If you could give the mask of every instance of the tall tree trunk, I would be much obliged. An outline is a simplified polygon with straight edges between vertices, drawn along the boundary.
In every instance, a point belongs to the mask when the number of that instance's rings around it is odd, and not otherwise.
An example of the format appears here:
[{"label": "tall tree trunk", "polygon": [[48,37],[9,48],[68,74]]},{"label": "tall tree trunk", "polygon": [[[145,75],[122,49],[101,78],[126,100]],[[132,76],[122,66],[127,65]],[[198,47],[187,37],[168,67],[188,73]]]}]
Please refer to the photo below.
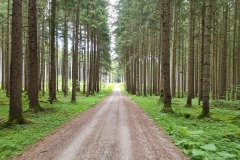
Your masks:
[{"label": "tall tree trunk", "polygon": [[50,102],[52,105],[53,101],[57,100],[56,95],[56,66],[55,49],[55,41],[56,25],[56,0],[52,0],[51,7],[51,70],[50,75],[51,73],[50,80]]},{"label": "tall tree trunk", "polygon": [[10,79],[9,80],[10,76],[10,0],[8,0],[8,9],[7,13],[8,11],[7,16],[7,30],[6,35],[7,33],[6,37],[7,35],[6,50],[6,54],[5,59],[6,57],[5,64],[5,84],[6,92],[6,96],[9,97],[10,93],[10,83],[9,85]]},{"label": "tall tree trunk", "polygon": [[90,31],[88,23],[87,26],[87,53],[86,57],[87,61],[86,65],[87,75],[86,73],[87,77],[86,75],[87,79],[87,85],[86,83],[87,87],[87,96],[91,95],[90,94],[90,92],[91,88],[89,84],[90,78],[89,79],[90,75],[90,66],[89,68],[90,64]]},{"label": "tall tree trunk", "polygon": [[8,123],[11,124],[21,124],[25,123],[22,112],[22,74],[23,70],[22,69],[23,65],[22,42],[22,0],[14,0],[12,6],[12,45],[11,62],[10,73],[11,71],[10,78],[10,103],[9,116]]},{"label": "tall tree trunk", "polygon": [[198,56],[200,56],[199,61],[200,59],[200,65],[199,69],[200,67],[199,80],[199,99],[198,104],[200,105],[201,102],[203,98],[203,68],[204,56],[203,58],[204,52],[204,46],[205,38],[204,40],[205,36],[205,17],[206,11],[205,4],[205,0],[203,0],[202,15],[201,30],[202,31],[201,34],[202,32],[201,39],[201,54]]},{"label": "tall tree trunk", "polygon": [[96,76],[96,92],[99,93],[99,92],[101,88],[100,87],[101,79],[101,75],[100,73],[101,69],[100,65],[101,67],[101,60],[100,62],[102,49],[101,47],[101,43],[102,43],[100,39],[100,37],[98,37],[100,35],[97,35],[96,42],[97,40],[97,56],[96,60],[97,58],[96,67],[96,73],[97,71]]},{"label": "tall tree trunk", "polygon": [[189,20],[189,48],[188,65],[188,91],[187,102],[187,106],[192,106],[192,99],[194,96],[194,25],[193,20],[194,22],[193,3],[194,3],[193,0],[190,0],[189,3],[190,12],[189,15],[190,19]]},{"label": "tall tree trunk", "polygon": [[[52,35],[51,29],[52,17],[48,22],[49,32],[50,36],[48,36],[48,44],[49,42],[48,49],[48,53],[47,57],[48,57],[46,61],[47,65],[46,68],[47,66],[47,72],[46,77],[47,75],[46,81],[49,83],[46,83],[46,85],[49,90],[49,99],[50,101],[51,91],[51,53],[52,55],[51,46],[52,37],[51,33]],[[52,10],[51,6],[52,2],[53,1],[48,1],[48,5],[50,8],[48,9],[48,13],[49,17],[50,17]],[[55,53],[55,50],[54,51]]]},{"label": "tall tree trunk", "polygon": [[78,41],[79,35],[79,20],[80,14],[79,16],[80,12],[80,2],[81,1],[77,0],[77,5],[76,22],[76,26],[75,43],[75,49],[73,55],[73,66],[72,83],[72,102],[75,102],[76,100],[77,83],[78,77],[78,49],[79,39]]},{"label": "tall tree trunk", "polygon": [[29,77],[28,79],[29,71],[29,54],[28,39],[26,35],[28,35],[28,34],[24,32],[24,41],[26,44],[24,48],[24,79],[25,77],[24,82],[24,90],[26,93],[27,95],[28,93],[28,89]]},{"label": "tall tree trunk", "polygon": [[165,112],[173,112],[171,105],[171,99],[170,80],[170,18],[171,20],[170,13],[170,1],[168,0],[162,0],[161,16],[162,23],[161,21],[162,35],[162,59],[161,63],[163,79],[164,95],[164,107],[162,111]]},{"label": "tall tree trunk", "polygon": [[211,38],[212,20],[212,0],[207,0],[206,5],[206,18],[205,31],[204,48],[204,57],[203,74],[203,105],[202,116],[205,117],[209,117],[209,101],[210,83],[210,58],[211,52],[210,48],[211,42]]},{"label": "tall tree trunk", "polygon": [[96,58],[97,52],[97,45],[96,38],[97,40],[96,35],[96,30],[94,27],[93,32],[93,40],[92,38],[93,44],[93,61],[92,65],[93,63],[92,74],[92,93],[93,95],[96,90],[96,83],[97,77],[96,79],[97,72],[97,68],[96,63],[97,65],[96,61],[98,60],[96,60],[97,56]]},{"label": "tall tree trunk", "polygon": [[44,62],[46,62],[45,57],[45,16],[43,16],[42,31],[42,39],[41,54],[41,81],[38,83],[41,83],[42,87],[41,86],[42,90],[42,95],[45,95],[45,72],[46,66],[45,68],[46,63]]},{"label": "tall tree trunk", "polygon": [[[62,91],[64,92],[64,96],[66,97],[68,93],[68,33],[67,16],[67,10],[65,7],[64,14],[64,34],[63,32],[64,38],[64,45],[63,60],[62,77]],[[68,0],[65,0],[65,6],[67,2],[67,1]]]},{"label": "tall tree trunk", "polygon": [[227,53],[228,49],[227,46],[228,48],[227,44],[228,45],[227,41],[228,23],[228,0],[226,0],[224,1],[225,5],[224,3],[223,19],[224,23],[223,32],[223,40],[222,49],[221,66],[221,83],[219,95],[220,99],[225,99],[226,94],[227,80]]},{"label": "tall tree trunk", "polygon": [[240,1],[238,1],[238,38],[237,47],[238,53],[237,58],[238,56],[237,61],[237,65],[238,63],[237,68],[237,75],[238,79],[237,80],[237,85],[236,83],[237,87],[237,91],[236,98],[238,100],[240,100],[240,51],[239,53],[240,49]]},{"label": "tall tree trunk", "polygon": [[79,29],[80,34],[79,32],[80,35],[79,36],[80,41],[79,46],[81,47],[80,50],[78,60],[79,61],[78,64],[78,79],[77,92],[80,92],[81,90],[81,81],[82,77],[81,79],[82,71],[81,73],[82,63],[82,51],[83,53],[82,47],[83,49],[82,42],[82,28],[80,24]]},{"label": "tall tree trunk", "polygon": [[[58,28],[58,23],[56,23],[56,47],[55,45],[56,49],[56,54],[55,52],[56,56],[56,63],[55,61],[56,65],[56,91],[59,91],[58,82],[59,84],[58,80],[59,74],[59,50],[58,52],[59,48],[58,39],[59,39]],[[59,15],[57,14],[58,12],[58,6],[57,8],[56,15]]]},{"label": "tall tree trunk", "polygon": [[[212,74],[211,72],[212,76],[212,98],[215,99],[216,97],[216,92],[217,94],[216,90],[217,86],[216,88],[217,72],[217,39],[218,41],[217,37],[217,33],[216,28],[217,28],[216,19],[216,11],[215,13],[216,8],[214,7],[213,15],[212,19],[213,19],[212,25],[214,29],[213,32],[213,47],[212,62]],[[214,3],[213,6],[215,6]]]},{"label": "tall tree trunk", "polygon": [[[194,82],[195,80],[194,87],[194,95],[195,97],[198,96],[198,87],[199,89],[198,85],[199,81],[197,80],[199,80],[198,75],[199,77],[199,64],[198,66],[199,58],[199,54],[200,48],[199,50],[200,42],[200,27],[198,24],[197,30],[196,28],[198,35],[197,37],[196,35],[196,40],[195,42],[196,46],[195,59],[195,63],[197,63],[193,66],[195,66],[195,72],[194,70],[195,75],[195,79]],[[200,24],[202,23],[200,21],[196,21]]]},{"label": "tall tree trunk", "polygon": [[233,73],[232,80],[232,95],[231,97],[233,101],[235,99],[236,87],[236,78],[237,80],[236,74],[237,76],[236,71],[236,37],[237,31],[236,33],[237,27],[237,13],[238,7],[237,0],[235,0],[234,18],[234,24],[233,39],[233,46],[232,61],[233,65],[232,63],[232,75]]},{"label": "tall tree trunk", "polygon": [[38,95],[38,90],[39,92],[38,85],[39,80],[38,63],[38,55],[37,36],[37,1],[35,0],[31,0],[30,2],[29,0],[29,5],[28,10],[29,8],[28,15],[28,34],[29,40],[28,38],[29,54],[29,64],[28,68],[29,72],[28,76],[29,78],[28,88],[29,98],[29,110],[32,112],[37,112],[41,111],[41,108],[39,104]]},{"label": "tall tree trunk", "polygon": [[5,32],[4,27],[2,24],[2,84],[1,85],[2,89],[5,89],[5,54],[6,56],[4,45],[5,41],[4,40],[4,30]]},{"label": "tall tree trunk", "polygon": [[[182,91],[181,96],[183,99],[184,95],[185,91],[186,93],[186,72],[187,74],[186,69],[186,58],[184,53],[186,53],[185,40],[184,40],[185,38],[183,33],[182,31],[181,37],[182,35],[182,40],[181,45],[182,45],[181,49],[182,49],[181,53],[182,61],[181,59],[182,63],[182,80],[181,78],[182,86]],[[183,30],[183,25],[182,28]]]},{"label": "tall tree trunk", "polygon": [[[83,55],[83,93],[86,93],[86,53],[87,55],[86,50],[86,38],[85,38],[84,42]],[[84,35],[86,36],[86,34]]]},{"label": "tall tree trunk", "polygon": [[174,22],[173,25],[173,45],[172,50],[173,48],[172,55],[172,77],[171,75],[172,79],[171,89],[172,91],[172,97],[175,97],[176,95],[175,96],[176,92],[176,52],[177,36],[177,10],[176,8],[177,4],[174,5],[173,21]]},{"label": "tall tree trunk", "polygon": [[42,57],[40,56],[42,56],[41,51],[41,27],[40,23],[38,23],[37,32],[38,32],[37,35],[37,53],[38,67],[38,91],[41,91],[41,76],[40,78],[41,74],[41,61]]},{"label": "tall tree trunk", "polygon": [[[92,82],[93,70],[92,72],[93,68],[93,45],[88,44],[90,45],[89,46],[88,49],[89,47],[88,63],[89,67],[88,65],[89,69],[88,80],[88,95],[92,95],[93,94],[92,91]],[[93,33],[94,32],[90,31],[91,32],[89,36],[89,41],[90,39],[89,43],[92,42],[93,42]]]},{"label": "tall tree trunk", "polygon": [[178,34],[178,50],[177,55],[178,53],[178,59],[177,57],[178,61],[177,62],[178,66],[177,64],[178,71],[178,75],[177,80],[178,78],[177,82],[178,80],[177,87],[178,85],[177,89],[178,87],[178,93],[177,91],[178,96],[176,97],[180,98],[181,96],[181,88],[182,90],[181,85],[181,77],[183,73],[181,66],[181,40],[180,42],[181,37],[180,30],[180,26],[178,30],[179,31]]},{"label": "tall tree trunk", "polygon": [[147,59],[145,55],[144,58],[144,64],[143,68],[144,66],[143,71],[143,84],[144,82],[143,87],[144,96],[147,96],[147,78],[146,73],[147,75],[147,68],[146,70],[147,66]]}]

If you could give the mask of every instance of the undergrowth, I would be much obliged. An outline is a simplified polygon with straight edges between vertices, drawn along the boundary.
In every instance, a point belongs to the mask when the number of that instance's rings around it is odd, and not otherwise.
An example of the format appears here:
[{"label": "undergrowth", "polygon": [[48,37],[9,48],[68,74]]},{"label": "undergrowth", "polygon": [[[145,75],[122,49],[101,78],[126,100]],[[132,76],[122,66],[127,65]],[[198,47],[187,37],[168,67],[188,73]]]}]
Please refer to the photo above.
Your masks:
[{"label": "undergrowth", "polygon": [[[0,160],[5,160],[11,157],[15,156],[19,154],[26,149],[29,145],[33,144],[39,140],[46,135],[54,131],[57,127],[75,117],[81,113],[92,107],[112,92],[114,86],[112,83],[111,85],[103,86],[103,90],[96,94],[92,96],[86,97],[86,95],[78,94],[78,98],[76,103],[71,103],[70,92],[68,97],[63,97],[63,93],[59,92],[57,96],[58,101],[51,105],[49,104],[48,100],[48,96],[40,96],[40,102],[41,106],[45,108],[46,112],[35,114],[31,114],[30,112],[24,112],[24,116],[27,120],[31,122],[29,125],[18,125],[6,127],[3,126],[3,122],[6,122],[8,117],[9,103],[9,99],[5,97],[5,92],[0,90],[0,98],[1,96],[0,105],[0,123],[2,122],[0,129]],[[26,111],[28,108],[27,96],[23,94],[23,110]]]},{"label": "undergrowth", "polygon": [[[177,146],[181,147],[184,153],[188,155],[194,160],[226,160],[224,159],[239,160],[240,158],[240,111],[237,109],[233,109],[233,107],[224,106],[219,106],[214,103],[213,102],[214,106],[211,106],[211,119],[208,118],[204,119],[199,119],[198,117],[201,113],[201,107],[197,105],[197,99],[193,99],[193,108],[185,107],[186,103],[186,99],[173,99],[173,106],[174,114],[165,114],[160,112],[164,104],[157,104],[159,97],[139,97],[131,95],[126,93],[129,97],[139,105],[151,118],[155,120],[158,125],[162,127],[165,132],[170,136],[172,140]],[[235,104],[240,102],[234,102]]]}]

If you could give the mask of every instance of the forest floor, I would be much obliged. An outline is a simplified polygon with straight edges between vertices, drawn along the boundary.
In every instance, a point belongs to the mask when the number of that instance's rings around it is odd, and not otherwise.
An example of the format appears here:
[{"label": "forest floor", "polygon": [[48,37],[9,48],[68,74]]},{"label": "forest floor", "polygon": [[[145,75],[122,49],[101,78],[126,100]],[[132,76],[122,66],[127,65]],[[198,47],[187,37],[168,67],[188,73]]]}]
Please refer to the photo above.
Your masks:
[{"label": "forest floor", "polygon": [[[211,118],[199,119],[198,117],[201,113],[201,106],[197,106],[197,99],[193,99],[193,107],[186,107],[186,98],[173,98],[173,104],[174,114],[167,114],[159,112],[163,108],[163,103],[158,104],[159,96],[146,96],[146,97],[131,95],[124,91],[122,92],[116,91],[107,98],[103,100],[112,90],[110,85],[94,96],[86,97],[83,95],[79,95],[79,101],[74,104],[60,94],[58,96],[58,102],[52,105],[47,104],[47,97],[41,97],[41,105],[47,108],[51,106],[54,110],[50,112],[35,114],[24,113],[25,117],[33,123],[29,125],[19,126],[13,126],[9,128],[0,128],[0,160],[4,160],[17,155],[14,159],[94,159],[175,159],[189,159],[183,153],[189,156],[190,159],[197,160],[229,160],[239,160],[240,154],[240,101],[211,100]],[[9,106],[8,98],[0,98],[0,124],[6,120]],[[24,98],[24,111],[28,108],[26,95]],[[85,111],[99,102],[101,102],[88,111]],[[4,97],[4,93],[0,93],[0,97]]]},{"label": "forest floor", "polygon": [[240,101],[216,100],[211,100],[211,109],[210,107],[211,118],[199,119],[198,117],[201,113],[202,107],[198,105],[198,99],[193,99],[193,107],[186,107],[187,98],[172,98],[172,106],[175,114],[168,114],[159,112],[163,107],[162,103],[158,104],[159,96],[145,96],[147,97],[131,95],[124,91],[125,94],[127,95],[135,102],[163,129],[166,134],[168,134],[173,142],[182,149],[185,154],[189,155],[190,159],[195,160],[240,160]]},{"label": "forest floor", "polygon": [[5,160],[18,155],[24,151],[29,148],[29,146],[37,142],[47,135],[53,132],[60,126],[65,123],[71,121],[75,117],[87,110],[91,108],[101,101],[106,97],[111,94],[114,88],[115,84],[108,84],[106,85],[102,85],[102,89],[99,93],[86,97],[86,95],[81,93],[77,93],[77,102],[73,103],[71,101],[71,94],[69,91],[69,96],[64,97],[62,92],[57,92],[57,101],[52,104],[49,103],[48,99],[48,95],[47,91],[44,96],[39,92],[39,97],[40,105],[48,111],[42,112],[36,114],[25,112],[28,108],[28,96],[23,92],[23,104],[24,116],[31,124],[24,125],[4,126],[4,122],[6,122],[8,118],[9,106],[9,99],[5,96],[6,94],[4,90],[0,90],[0,160]]},{"label": "forest floor", "polygon": [[174,160],[188,159],[188,157],[183,154],[181,150],[172,143],[169,138],[137,105],[121,92],[119,88],[115,88],[115,91],[108,97],[91,109],[80,115],[68,123],[62,126],[55,131],[39,141],[22,154],[14,159],[30,160],[37,159],[35,160],[54,159],[64,160],[87,159],[112,159],[116,160],[121,159],[151,159]]}]

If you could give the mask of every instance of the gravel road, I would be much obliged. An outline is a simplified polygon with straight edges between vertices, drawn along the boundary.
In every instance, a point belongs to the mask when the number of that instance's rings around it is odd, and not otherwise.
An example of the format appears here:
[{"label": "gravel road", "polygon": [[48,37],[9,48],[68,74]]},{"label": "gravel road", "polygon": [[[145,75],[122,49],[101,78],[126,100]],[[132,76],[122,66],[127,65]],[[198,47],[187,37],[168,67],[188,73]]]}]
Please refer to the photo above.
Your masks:
[{"label": "gravel road", "polygon": [[181,150],[172,143],[167,135],[165,135],[159,127],[131,100],[120,91],[119,86],[117,86],[112,94],[93,108],[77,117],[71,121],[60,127],[53,133],[47,136],[32,146],[20,156],[13,158],[17,160],[94,160],[163,160],[187,160],[188,158],[181,151]]}]

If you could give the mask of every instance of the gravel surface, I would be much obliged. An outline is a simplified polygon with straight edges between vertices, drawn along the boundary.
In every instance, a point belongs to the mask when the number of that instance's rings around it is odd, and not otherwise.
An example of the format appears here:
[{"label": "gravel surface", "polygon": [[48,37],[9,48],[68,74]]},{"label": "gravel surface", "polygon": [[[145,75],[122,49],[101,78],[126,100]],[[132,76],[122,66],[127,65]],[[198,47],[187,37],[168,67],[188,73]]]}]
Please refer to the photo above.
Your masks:
[{"label": "gravel surface", "polygon": [[117,86],[112,94],[93,108],[77,117],[71,121],[60,127],[53,133],[47,136],[32,146],[20,156],[14,158],[12,159],[19,160],[85,160],[136,160],[187,160],[188,158],[181,151],[181,150],[172,143],[167,135],[165,135],[159,127],[131,100],[120,91],[119,86]]}]

